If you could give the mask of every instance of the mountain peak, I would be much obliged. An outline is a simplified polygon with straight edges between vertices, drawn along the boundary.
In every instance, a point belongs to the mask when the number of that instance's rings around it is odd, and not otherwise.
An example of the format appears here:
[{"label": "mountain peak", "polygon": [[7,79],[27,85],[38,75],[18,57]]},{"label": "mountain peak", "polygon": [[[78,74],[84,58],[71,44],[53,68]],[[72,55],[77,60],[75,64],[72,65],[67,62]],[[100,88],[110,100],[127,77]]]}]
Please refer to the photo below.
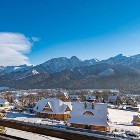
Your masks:
[{"label": "mountain peak", "polygon": [[73,56],[69,59],[74,60],[78,60],[80,59],[75,56]]},{"label": "mountain peak", "polygon": [[127,57],[129,57],[123,54],[119,54],[116,56],[114,57],[117,58]]}]

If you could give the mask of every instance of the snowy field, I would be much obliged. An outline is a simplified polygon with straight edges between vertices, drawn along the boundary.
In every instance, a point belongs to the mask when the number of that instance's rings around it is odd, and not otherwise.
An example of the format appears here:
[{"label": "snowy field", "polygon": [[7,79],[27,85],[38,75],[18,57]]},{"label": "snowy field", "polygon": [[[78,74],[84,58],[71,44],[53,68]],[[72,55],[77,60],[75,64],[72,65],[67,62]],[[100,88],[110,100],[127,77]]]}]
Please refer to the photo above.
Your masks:
[{"label": "snowy field", "polygon": [[[52,122],[52,120],[40,118],[35,116],[36,115],[25,113],[26,112],[22,113],[12,112],[8,112],[7,115],[6,119],[19,120],[17,121],[28,122],[39,124],[42,123],[40,124],[45,124],[55,126],[65,125],[64,124],[62,121],[57,121],[53,120]],[[29,140],[63,140],[61,139],[49,136],[42,135],[34,133],[24,131],[8,128],[6,126],[5,131],[6,129],[6,134],[7,134],[18,137],[23,138],[25,138]]]},{"label": "snowy field", "polygon": [[111,130],[118,129],[118,130],[122,130],[122,129],[126,131],[136,132],[140,133],[140,127],[136,126],[133,126],[131,122],[133,119],[133,115],[137,115],[140,113],[136,112],[129,111],[114,109],[110,109],[109,107],[108,111],[109,113],[109,117],[112,123],[110,124],[111,128]]},{"label": "snowy field", "polygon": [[[110,125],[111,129],[111,131],[116,129],[120,130],[124,129],[122,130],[134,132],[139,132],[140,134],[140,127],[136,126],[133,126],[131,122],[133,119],[133,115],[137,115],[140,113],[136,112],[128,111],[116,109],[110,109],[109,107],[108,111],[109,113],[109,117],[111,121]],[[29,122],[37,124],[41,124],[55,126],[62,126],[66,124],[62,121],[51,120],[46,118],[46,119],[38,117],[34,116],[36,115],[26,113],[26,112],[23,113],[9,112],[8,111],[6,119],[18,120],[19,121],[25,122]]]},{"label": "snowy field", "polygon": [[40,124],[42,124],[54,126],[61,126],[65,125],[63,121],[60,121],[52,120],[45,118],[47,119],[43,118],[37,117],[33,114],[29,114],[25,112],[21,113],[13,112],[8,112],[6,118],[6,119],[19,120],[17,121],[28,122],[38,124],[42,123]]},{"label": "snowy field", "polygon": [[[131,132],[136,134],[137,133],[140,137],[140,127],[136,126],[132,126],[134,125],[131,123],[133,119],[133,115],[137,115],[140,113],[136,112],[128,111],[124,110],[114,109],[109,108],[108,110],[109,114],[109,117],[111,121],[110,126],[110,132],[111,132],[115,130],[119,131],[117,133],[122,136],[123,135],[126,133],[124,132]],[[15,120],[23,122],[29,122],[35,124],[40,125],[40,124],[46,127],[46,125],[52,126],[56,128],[57,127],[58,129],[61,125],[61,130],[65,124],[63,121],[59,121],[53,120],[37,117],[33,114],[29,114],[25,112],[21,113],[13,112],[8,112],[6,118],[7,119]],[[38,135],[40,134],[34,134],[29,132],[21,132],[20,130],[16,130],[8,128],[6,128],[6,133],[12,135],[10,134],[17,136],[21,136],[22,133],[24,134],[22,135],[24,138],[26,134],[27,140],[29,137],[29,140],[55,140],[55,139],[57,140],[57,138],[53,138],[48,136]],[[35,138],[30,136],[35,136]],[[116,133],[116,131],[112,133]],[[122,132],[122,135],[121,134]]]},{"label": "snowy field", "polygon": [[18,137],[23,138],[25,138],[29,140],[63,140],[61,139],[49,136],[42,135],[34,133],[24,131],[8,128],[6,126],[5,131],[6,129],[6,134],[7,134]]}]

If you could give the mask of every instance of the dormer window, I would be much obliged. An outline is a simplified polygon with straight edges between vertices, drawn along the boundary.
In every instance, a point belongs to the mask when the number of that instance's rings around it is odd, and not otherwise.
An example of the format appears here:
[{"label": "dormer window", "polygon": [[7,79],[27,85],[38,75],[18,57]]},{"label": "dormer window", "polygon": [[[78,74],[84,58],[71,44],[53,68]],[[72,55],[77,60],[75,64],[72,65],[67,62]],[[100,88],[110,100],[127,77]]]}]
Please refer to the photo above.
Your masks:
[{"label": "dormer window", "polygon": [[47,103],[42,111],[46,111],[53,112],[51,108],[49,103]]},{"label": "dormer window", "polygon": [[68,107],[70,106],[67,106],[65,112],[70,111],[72,110]]},{"label": "dormer window", "polygon": [[50,106],[48,102],[45,107],[49,107],[50,109]]},{"label": "dormer window", "polygon": [[53,112],[51,108],[45,108],[41,111],[46,111]]},{"label": "dormer window", "polygon": [[91,111],[87,111],[82,114],[84,115],[94,115]]}]

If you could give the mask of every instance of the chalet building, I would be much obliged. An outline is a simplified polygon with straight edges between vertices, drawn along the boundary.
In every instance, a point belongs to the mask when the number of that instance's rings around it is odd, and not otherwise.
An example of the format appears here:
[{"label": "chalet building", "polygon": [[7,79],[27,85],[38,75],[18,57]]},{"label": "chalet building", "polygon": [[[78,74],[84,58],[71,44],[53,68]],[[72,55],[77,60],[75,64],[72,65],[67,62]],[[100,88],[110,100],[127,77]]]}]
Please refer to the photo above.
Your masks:
[{"label": "chalet building", "polygon": [[117,101],[117,95],[109,95],[108,99],[108,103],[110,103],[115,104]]},{"label": "chalet building", "polygon": [[43,117],[51,119],[62,120],[66,120],[70,117],[70,113],[72,109],[72,107],[71,102],[64,102],[56,98],[46,98],[48,99],[42,98],[36,105],[33,109],[34,110],[36,115],[42,117]]},{"label": "chalet building", "polygon": [[132,122],[134,126],[140,126],[140,115],[134,115],[133,117],[133,121]]},{"label": "chalet building", "polygon": [[72,104],[73,108],[71,114],[70,113],[70,118],[68,119],[68,123],[70,123],[72,127],[82,128],[86,129],[90,129],[104,131],[109,130],[109,126],[107,120],[107,116],[108,112],[107,109],[107,105],[103,103],[97,103],[81,102],[73,102]]},{"label": "chalet building", "polygon": [[77,96],[79,95],[69,95],[69,99],[72,101],[79,101],[81,99]]},{"label": "chalet building", "polygon": [[4,108],[9,107],[9,102],[5,99],[0,99],[0,108]]},{"label": "chalet building", "polygon": [[0,117],[4,117],[6,112],[9,110],[10,106],[9,107],[9,102],[5,99],[0,99]]},{"label": "chalet building", "polygon": [[88,94],[84,96],[86,101],[91,102],[95,101],[96,99],[96,97],[94,95]]},{"label": "chalet building", "polygon": [[103,102],[103,98],[101,97],[96,96],[94,102],[98,103],[97,102],[99,103],[100,101],[100,103]]},{"label": "chalet building", "polygon": [[131,98],[128,98],[126,102],[128,104],[126,105],[131,105],[135,107],[137,107],[138,103],[134,100],[136,99],[134,99],[130,97]]}]

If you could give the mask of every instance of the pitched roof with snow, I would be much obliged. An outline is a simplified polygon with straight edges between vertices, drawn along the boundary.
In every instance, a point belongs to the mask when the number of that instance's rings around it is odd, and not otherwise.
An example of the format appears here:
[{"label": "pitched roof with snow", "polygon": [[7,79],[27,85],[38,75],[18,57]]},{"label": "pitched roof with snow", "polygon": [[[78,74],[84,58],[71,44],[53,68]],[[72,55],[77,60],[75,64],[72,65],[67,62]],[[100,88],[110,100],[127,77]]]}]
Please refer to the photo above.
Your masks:
[{"label": "pitched roof with snow", "polygon": [[8,103],[6,99],[0,99],[0,104],[4,104]]},{"label": "pitched roof with snow", "polygon": [[90,94],[86,94],[88,95],[85,95],[85,99],[88,100],[94,100],[95,98],[95,96]]},{"label": "pitched roof with snow", "polygon": [[101,126],[108,126],[107,119],[107,105],[103,103],[86,103],[86,104],[83,102],[73,102],[72,104],[73,108],[71,113],[70,116],[71,116],[68,120],[69,123],[80,124],[88,125]]},{"label": "pitched roof with snow", "polygon": [[72,107],[71,102],[64,102],[56,98],[46,98],[48,99],[42,98],[36,105],[33,110],[40,113],[56,114],[70,114],[70,112],[72,109]]},{"label": "pitched roof with snow", "polygon": [[117,100],[117,95],[110,95],[108,98],[109,103],[111,101],[112,102]]}]

